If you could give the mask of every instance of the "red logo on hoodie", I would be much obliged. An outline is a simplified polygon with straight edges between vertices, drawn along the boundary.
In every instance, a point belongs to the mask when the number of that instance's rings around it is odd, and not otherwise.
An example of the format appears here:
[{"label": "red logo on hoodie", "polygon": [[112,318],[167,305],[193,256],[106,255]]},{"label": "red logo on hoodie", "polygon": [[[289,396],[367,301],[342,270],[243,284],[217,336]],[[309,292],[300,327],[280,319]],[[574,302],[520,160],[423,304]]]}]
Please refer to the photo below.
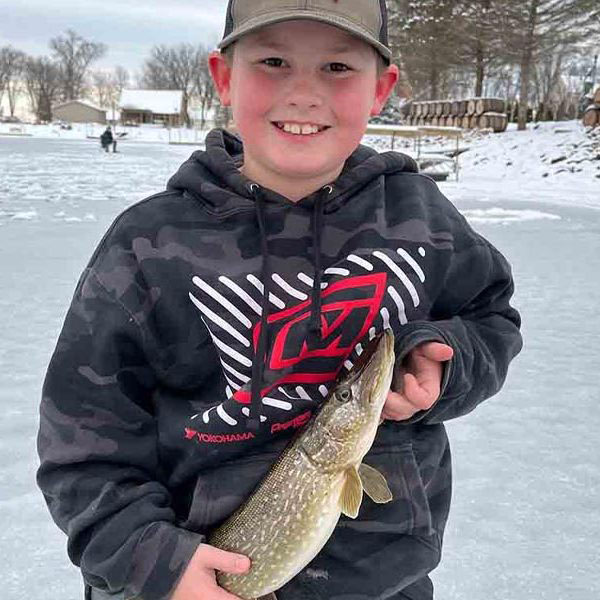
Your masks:
[{"label": "red logo on hoodie", "polygon": [[[387,273],[375,273],[345,279],[332,284],[322,293],[321,320],[321,339],[313,342],[309,348],[306,337],[313,302],[309,299],[289,309],[270,314],[268,319],[272,348],[267,360],[264,376],[265,382],[271,382],[261,391],[263,396],[275,387],[286,383],[311,384],[327,383],[333,380],[358,342],[366,336],[380,309],[385,292]],[[238,402],[246,404],[250,402],[250,392],[242,389],[233,394]],[[253,331],[253,344],[257,347],[261,324],[257,323]]]}]

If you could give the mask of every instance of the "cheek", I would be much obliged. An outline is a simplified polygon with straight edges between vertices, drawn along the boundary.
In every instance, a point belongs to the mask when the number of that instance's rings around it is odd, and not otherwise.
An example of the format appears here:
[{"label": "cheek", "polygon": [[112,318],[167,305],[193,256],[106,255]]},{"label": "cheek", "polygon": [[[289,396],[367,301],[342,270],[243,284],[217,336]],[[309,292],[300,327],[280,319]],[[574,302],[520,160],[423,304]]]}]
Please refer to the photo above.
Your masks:
[{"label": "cheek", "polygon": [[241,76],[233,82],[235,91],[232,100],[232,108],[235,114],[238,118],[248,115],[255,115],[266,110],[271,106],[273,97],[275,92],[275,87],[273,81],[268,77],[257,75],[251,76]]},{"label": "cheek", "polygon": [[374,85],[369,81],[355,81],[348,85],[338,85],[332,92],[332,100],[334,108],[340,117],[351,121],[362,120],[368,120],[369,114],[374,101],[375,93]]}]

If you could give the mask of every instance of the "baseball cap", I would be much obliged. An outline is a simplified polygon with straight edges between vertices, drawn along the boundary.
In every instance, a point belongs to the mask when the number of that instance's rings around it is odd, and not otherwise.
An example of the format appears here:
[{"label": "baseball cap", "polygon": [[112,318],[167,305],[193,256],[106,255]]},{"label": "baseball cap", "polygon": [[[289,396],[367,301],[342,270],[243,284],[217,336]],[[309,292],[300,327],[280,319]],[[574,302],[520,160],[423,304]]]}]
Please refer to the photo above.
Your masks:
[{"label": "baseball cap", "polygon": [[338,27],[362,39],[373,46],[389,64],[392,52],[388,46],[387,12],[385,0],[229,0],[226,16],[226,22],[223,38],[218,46],[221,51],[241,37],[267,25],[291,20],[302,19],[313,20]]}]

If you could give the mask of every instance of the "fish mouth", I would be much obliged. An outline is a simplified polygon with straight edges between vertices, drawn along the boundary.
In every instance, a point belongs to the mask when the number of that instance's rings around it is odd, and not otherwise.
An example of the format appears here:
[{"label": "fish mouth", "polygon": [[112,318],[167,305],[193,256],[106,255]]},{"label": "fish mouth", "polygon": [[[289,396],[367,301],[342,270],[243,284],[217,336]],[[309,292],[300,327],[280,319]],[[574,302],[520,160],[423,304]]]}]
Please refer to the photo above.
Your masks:
[{"label": "fish mouth", "polygon": [[369,403],[373,403],[380,395],[380,387],[394,363],[394,335],[390,329],[386,329],[372,340],[362,353],[354,365],[345,383],[350,386],[357,383],[360,379],[364,377],[367,371],[371,371],[368,378],[374,377],[369,386],[374,391],[367,395]]}]

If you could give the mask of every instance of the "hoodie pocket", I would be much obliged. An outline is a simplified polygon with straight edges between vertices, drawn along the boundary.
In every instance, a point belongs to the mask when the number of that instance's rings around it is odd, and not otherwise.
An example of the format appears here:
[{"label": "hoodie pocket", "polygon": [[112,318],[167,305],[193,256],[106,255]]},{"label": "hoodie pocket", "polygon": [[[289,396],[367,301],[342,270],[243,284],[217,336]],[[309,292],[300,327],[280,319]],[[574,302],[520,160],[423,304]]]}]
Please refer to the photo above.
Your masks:
[{"label": "hoodie pocket", "polygon": [[263,454],[249,456],[222,463],[214,468],[203,471],[198,476],[187,520],[182,524],[184,528],[203,533],[207,533],[227,519],[247,498],[266,475],[279,454],[275,451]]},{"label": "hoodie pocket", "polygon": [[385,504],[376,504],[365,493],[357,518],[351,519],[343,515],[338,526],[352,529],[365,533],[384,533],[428,536],[433,534],[432,517],[425,489],[411,442],[400,445],[372,448],[363,461],[380,471],[387,481],[393,497],[391,501]]}]

